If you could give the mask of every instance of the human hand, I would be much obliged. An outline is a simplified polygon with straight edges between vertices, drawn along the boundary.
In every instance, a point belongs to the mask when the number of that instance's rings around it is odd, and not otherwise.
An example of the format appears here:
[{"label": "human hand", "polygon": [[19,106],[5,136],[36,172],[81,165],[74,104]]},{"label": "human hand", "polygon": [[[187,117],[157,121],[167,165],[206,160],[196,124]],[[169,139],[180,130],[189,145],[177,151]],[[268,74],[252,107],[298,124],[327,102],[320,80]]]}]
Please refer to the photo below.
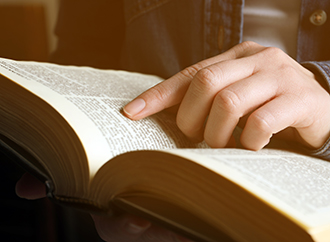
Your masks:
[{"label": "human hand", "polygon": [[[92,215],[97,230],[100,236],[104,241],[113,242],[181,242],[187,242],[191,241],[182,237],[170,231],[152,224],[148,221],[132,215],[124,214],[122,216],[114,217]],[[25,173],[16,185],[16,192],[19,197],[31,200],[42,198],[46,196],[46,192],[45,185],[33,176],[27,173]]]},{"label": "human hand", "polygon": [[104,241],[113,242],[177,242],[193,242],[187,239],[172,232],[168,230],[153,224],[145,220],[135,216],[128,214],[124,214],[118,217],[99,216],[93,215],[92,216],[94,220],[97,231],[100,236]]},{"label": "human hand", "polygon": [[46,188],[44,184],[39,180],[33,176],[28,173],[25,173],[16,184],[16,193],[20,198],[24,198],[29,200],[33,200],[42,198],[46,197]]},{"label": "human hand", "polygon": [[179,105],[177,116],[177,125],[186,136],[196,141],[205,140],[208,145],[220,148],[225,146],[231,138],[233,130],[238,125],[244,125],[240,140],[242,145],[247,149],[258,150],[264,147],[274,134],[291,141],[297,141],[311,148],[320,148],[329,137],[330,129],[330,96],[322,86],[318,83],[314,74],[302,66],[279,49],[271,47],[265,47],[252,42],[243,42],[224,53],[198,63],[185,69],[167,80],[146,91],[124,107],[124,112],[127,117],[136,120],[140,119],[175,105]]}]

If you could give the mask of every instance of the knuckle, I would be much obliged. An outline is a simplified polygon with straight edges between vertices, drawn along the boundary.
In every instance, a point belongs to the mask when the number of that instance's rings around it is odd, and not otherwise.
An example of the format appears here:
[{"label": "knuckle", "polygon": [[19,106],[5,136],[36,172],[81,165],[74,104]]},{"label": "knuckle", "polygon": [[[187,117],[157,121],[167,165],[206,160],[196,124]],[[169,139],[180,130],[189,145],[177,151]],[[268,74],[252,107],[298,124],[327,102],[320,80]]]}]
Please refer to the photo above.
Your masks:
[{"label": "knuckle", "polygon": [[276,47],[268,47],[263,50],[262,54],[266,57],[268,57],[268,63],[273,66],[277,69],[279,74],[277,75],[279,79],[279,81],[285,81],[287,84],[288,78],[290,78],[290,82],[299,79],[299,73],[300,69],[297,69],[297,67],[291,60],[290,62],[290,57],[284,52],[280,49]]},{"label": "knuckle", "polygon": [[221,91],[216,95],[216,96],[213,104],[215,109],[221,109],[227,113],[231,113],[232,114],[237,113],[241,105],[242,101],[236,93],[230,90],[226,89],[225,89]]},{"label": "knuckle", "polygon": [[239,44],[242,49],[245,50],[259,46],[260,45],[255,42],[251,41],[245,41]]},{"label": "knuckle", "polygon": [[269,134],[273,133],[272,127],[271,123],[276,120],[272,114],[263,112],[263,113],[258,112],[253,114],[249,117],[249,120],[253,125],[260,133]]},{"label": "knuckle", "polygon": [[251,41],[245,41],[237,45],[234,49],[235,53],[236,53],[236,57],[240,56],[242,54],[240,53],[245,53],[260,46],[260,45],[255,42]]},{"label": "knuckle", "polygon": [[284,62],[282,61],[280,65],[280,69],[284,74],[285,75],[289,76],[291,80],[295,80],[303,78],[301,70],[294,65],[296,63]]},{"label": "knuckle", "polygon": [[273,68],[277,72],[274,75],[278,81],[283,81],[287,82],[288,80],[286,79],[290,78],[290,81],[294,81],[299,76],[297,67],[294,63],[286,53],[280,49],[276,47],[267,47],[259,53],[260,60],[263,60],[263,64],[267,65]]},{"label": "knuckle", "polygon": [[167,89],[161,85],[159,85],[155,87],[148,90],[148,92],[144,95],[147,95],[146,99],[154,100],[153,101],[154,103],[155,99],[160,104],[162,104],[164,99],[165,101],[168,97],[169,93]]},{"label": "knuckle", "polygon": [[257,43],[252,41],[245,41],[236,45],[232,48],[230,49],[231,57],[234,59],[250,56],[251,54],[255,54],[256,52],[260,52],[258,51],[265,48],[264,47]]},{"label": "knuckle", "polygon": [[268,56],[272,57],[273,61],[274,59],[276,60],[280,60],[282,61],[284,56],[286,56],[286,55],[280,48],[274,47],[267,47],[261,52]]},{"label": "knuckle", "polygon": [[197,64],[188,67],[184,69],[180,72],[183,76],[188,78],[193,79],[197,72],[203,68],[202,64],[200,63],[195,63]]},{"label": "knuckle", "polygon": [[219,82],[222,78],[220,77],[222,76],[221,73],[222,73],[221,69],[217,70],[217,73],[215,73],[212,69],[208,68],[205,68],[200,70],[196,73],[194,81],[197,85],[207,89],[212,89],[218,86]]}]

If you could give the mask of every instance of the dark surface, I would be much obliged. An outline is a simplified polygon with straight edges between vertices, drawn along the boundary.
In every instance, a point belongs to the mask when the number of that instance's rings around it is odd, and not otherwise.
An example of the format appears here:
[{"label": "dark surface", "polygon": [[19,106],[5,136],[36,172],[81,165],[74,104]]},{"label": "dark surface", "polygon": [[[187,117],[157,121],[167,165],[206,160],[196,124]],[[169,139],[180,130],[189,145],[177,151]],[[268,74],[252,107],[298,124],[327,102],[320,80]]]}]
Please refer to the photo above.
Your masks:
[{"label": "dark surface", "polygon": [[0,198],[0,240],[6,242],[46,242],[68,242],[101,241],[97,235],[92,221],[89,215],[81,212],[54,204],[48,198],[30,201],[17,197],[15,191],[15,185],[17,181],[24,172],[23,170],[11,161],[0,151],[0,189],[1,193]]}]

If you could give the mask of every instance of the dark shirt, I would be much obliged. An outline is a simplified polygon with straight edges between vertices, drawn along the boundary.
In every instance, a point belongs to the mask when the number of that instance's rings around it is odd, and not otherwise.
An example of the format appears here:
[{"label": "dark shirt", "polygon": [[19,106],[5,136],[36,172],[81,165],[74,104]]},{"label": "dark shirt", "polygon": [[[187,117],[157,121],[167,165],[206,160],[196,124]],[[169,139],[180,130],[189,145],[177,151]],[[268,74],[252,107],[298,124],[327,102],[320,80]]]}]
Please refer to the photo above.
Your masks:
[{"label": "dark shirt", "polygon": [[120,0],[68,0],[60,1],[60,6],[57,25],[55,30],[58,40],[56,51],[51,55],[51,61],[60,64],[79,65],[89,66],[107,69],[120,69],[119,60],[124,38],[125,24],[124,25],[123,2]]},{"label": "dark shirt", "polygon": [[[98,0],[62,0],[56,30],[58,38],[58,47],[53,56],[52,61],[63,64],[85,65],[103,68],[122,69],[154,74],[167,78],[186,67],[199,61],[221,53],[242,41],[243,27],[243,14],[244,0],[231,1],[195,0]],[[320,71],[329,82],[329,76],[330,70],[329,66],[330,54],[330,22],[329,18],[323,25],[318,26],[311,23],[310,17],[316,10],[320,9],[330,14],[330,1],[318,0],[312,1],[302,0],[297,39],[297,62],[319,61],[321,65],[313,63],[309,65]]]},{"label": "dark shirt", "polygon": [[[100,0],[62,0],[56,31],[58,38],[58,47],[52,56],[51,61],[62,64],[82,65],[110,69],[120,69],[157,75],[166,78],[199,61],[221,53],[241,42],[243,33],[243,16],[244,0],[228,1],[220,0]],[[297,61],[320,76],[321,83],[328,91],[330,80],[330,18],[321,25],[315,25],[311,19],[316,10],[323,10],[330,15],[330,1],[318,0],[313,1],[301,0],[300,17],[297,38]],[[321,150],[311,151],[311,154],[325,158],[330,159],[330,138]]]}]

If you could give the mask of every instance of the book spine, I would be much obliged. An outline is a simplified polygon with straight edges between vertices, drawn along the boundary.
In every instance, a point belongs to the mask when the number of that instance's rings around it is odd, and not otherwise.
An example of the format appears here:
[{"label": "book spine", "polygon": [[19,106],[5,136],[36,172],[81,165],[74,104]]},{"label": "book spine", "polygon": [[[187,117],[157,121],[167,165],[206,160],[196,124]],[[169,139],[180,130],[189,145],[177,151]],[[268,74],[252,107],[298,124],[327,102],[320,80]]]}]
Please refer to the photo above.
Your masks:
[{"label": "book spine", "polygon": [[7,137],[1,134],[0,135],[0,151],[10,160],[38,179],[45,184],[46,190],[46,195],[49,199],[58,204],[93,213],[102,214],[106,214],[110,216],[114,215],[113,209],[109,208],[103,207],[96,203],[92,201],[84,199],[78,198],[59,196],[55,194],[55,189],[54,184],[50,177],[45,170],[32,155],[25,150]]},{"label": "book spine", "polygon": [[47,182],[46,186],[48,186],[49,192],[53,192],[50,190],[53,189],[52,180],[51,182],[50,177],[45,170],[37,161],[35,157],[34,157],[28,152],[20,146],[7,137],[1,134],[0,135],[0,152],[1,152],[10,160],[15,163],[22,168],[38,179],[43,182]]}]

